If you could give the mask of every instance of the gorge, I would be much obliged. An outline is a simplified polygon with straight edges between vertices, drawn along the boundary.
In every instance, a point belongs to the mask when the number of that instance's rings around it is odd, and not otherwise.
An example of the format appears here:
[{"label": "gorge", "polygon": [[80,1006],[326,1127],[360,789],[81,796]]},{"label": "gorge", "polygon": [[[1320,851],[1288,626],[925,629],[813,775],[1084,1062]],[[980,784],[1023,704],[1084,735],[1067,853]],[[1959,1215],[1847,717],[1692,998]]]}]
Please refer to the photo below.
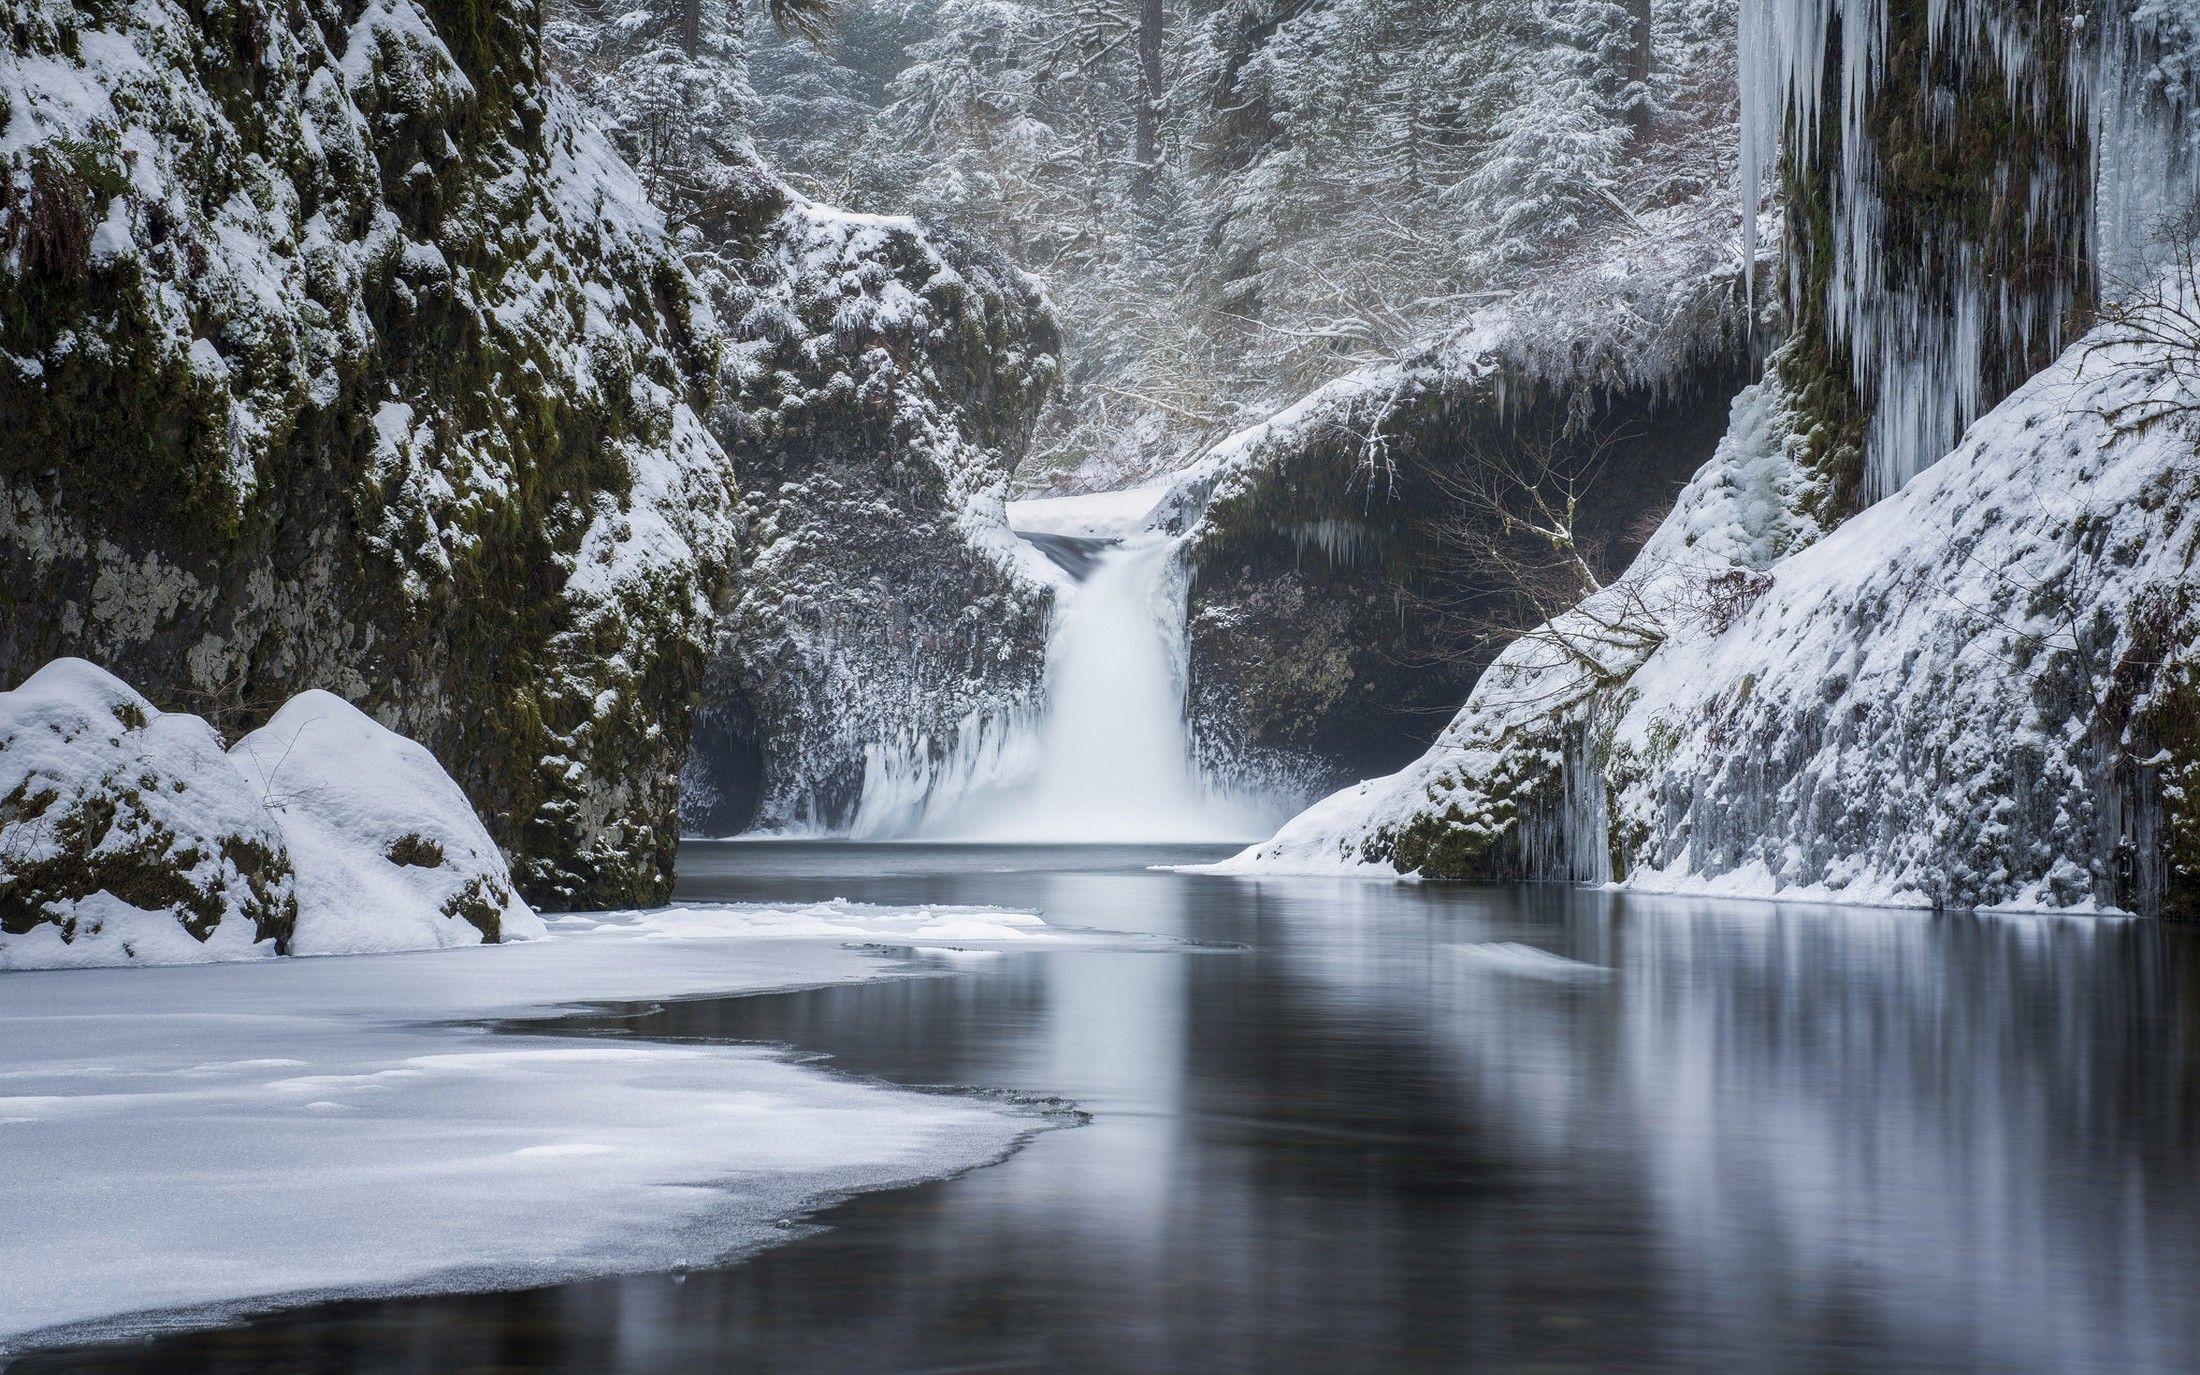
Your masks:
[{"label": "gorge", "polygon": [[21,1370],[837,1369],[2179,1369],[2194,1343],[2199,1095],[2200,561],[2200,0],[0,0],[0,1178],[0,1365]]}]

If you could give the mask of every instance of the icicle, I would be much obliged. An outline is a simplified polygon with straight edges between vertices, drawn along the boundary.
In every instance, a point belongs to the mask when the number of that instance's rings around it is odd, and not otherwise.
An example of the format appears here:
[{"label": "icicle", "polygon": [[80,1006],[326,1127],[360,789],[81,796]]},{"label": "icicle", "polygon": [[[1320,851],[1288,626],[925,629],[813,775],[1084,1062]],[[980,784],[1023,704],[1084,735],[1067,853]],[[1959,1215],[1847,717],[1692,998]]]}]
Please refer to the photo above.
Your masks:
[{"label": "icicle", "polygon": [[[2074,302],[2075,273],[2053,275],[2031,294],[2013,294],[2007,282],[1992,280],[1979,245],[1963,239],[1952,224],[1924,245],[1923,261],[1898,267],[1887,258],[1887,217],[1879,183],[1880,159],[1865,122],[1887,80],[1889,20],[1886,0],[1742,0],[1739,31],[1744,249],[1753,267],[1756,253],[1756,210],[1763,179],[1783,145],[1804,171],[1813,171],[1822,119],[1836,118],[1840,135],[1838,166],[1824,170],[1833,235],[1823,305],[1828,329],[1851,353],[1854,387],[1868,410],[1866,496],[1873,501],[1893,492],[1953,447],[1964,428],[1998,397],[1989,396],[1984,372],[1989,357],[2059,348],[2058,330]],[[1994,0],[1929,0],[1925,22],[1929,49],[1959,73],[1983,72],[1986,61],[1998,65],[2011,106],[2045,116],[2049,91],[2065,74],[2043,68],[2031,29]],[[2049,235],[2081,239],[2051,219],[2064,188],[2053,167],[2030,172],[2022,230],[2027,242]],[[2122,140],[2096,181],[2132,195],[2146,182],[2139,165],[2121,162]],[[1827,46],[1836,19],[1842,36],[1837,110],[1822,110]],[[1927,125],[1940,139],[1952,138],[1958,113],[1953,91],[1935,91]],[[2006,185],[1979,191],[2001,199]]]},{"label": "icicle", "polygon": [[2144,280],[2159,261],[2157,239],[2164,222],[2200,203],[2200,120],[2193,119],[2194,98],[2191,51],[2165,51],[2163,28],[2173,22],[2151,9],[2137,19],[2126,5],[2109,5],[2091,37],[2082,90],[2091,131],[2095,256],[2105,290]]},{"label": "icicle", "polygon": [[1358,565],[1363,556],[1372,552],[1373,544],[1366,528],[1358,523],[1334,518],[1325,518],[1319,521],[1297,524],[1290,529],[1296,556],[1310,547],[1318,549],[1331,567],[1348,567]]}]

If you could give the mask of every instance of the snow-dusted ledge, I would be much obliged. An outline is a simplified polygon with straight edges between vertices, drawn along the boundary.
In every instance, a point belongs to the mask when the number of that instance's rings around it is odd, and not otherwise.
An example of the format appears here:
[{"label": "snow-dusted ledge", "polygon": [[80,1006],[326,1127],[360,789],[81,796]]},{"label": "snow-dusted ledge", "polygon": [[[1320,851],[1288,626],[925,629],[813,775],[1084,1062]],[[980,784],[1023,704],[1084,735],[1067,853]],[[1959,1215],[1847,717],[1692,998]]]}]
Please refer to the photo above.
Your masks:
[{"label": "snow-dusted ledge", "polygon": [[487,1033],[471,1023],[583,1004],[807,987],[917,971],[897,951],[946,956],[1122,941],[1052,928],[1028,913],[830,903],[799,907],[698,907],[553,918],[548,941],[332,960],[262,960],[201,967],[45,971],[0,975],[0,1275],[0,1350],[194,1322],[325,1296],[497,1288],[710,1263],[787,1236],[780,1224],[813,1200],[954,1173],[998,1158],[1047,1119],[1000,1101],[911,1092],[840,1078],[761,1048]]}]

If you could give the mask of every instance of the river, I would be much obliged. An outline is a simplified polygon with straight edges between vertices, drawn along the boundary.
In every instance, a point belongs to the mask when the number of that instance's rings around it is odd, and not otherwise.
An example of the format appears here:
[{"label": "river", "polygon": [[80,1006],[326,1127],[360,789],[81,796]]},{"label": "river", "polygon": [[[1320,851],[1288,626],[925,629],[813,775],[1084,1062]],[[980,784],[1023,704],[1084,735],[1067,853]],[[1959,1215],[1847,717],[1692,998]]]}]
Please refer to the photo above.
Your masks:
[{"label": "river", "polygon": [[11,1375],[72,1371],[1281,1371],[1839,1369],[2189,1370],[2200,1338],[2200,930],[2134,921],[1971,916],[1621,897],[1599,891],[1237,879],[1152,871],[1216,849],[736,842],[685,848],[681,897],[999,904],[1042,911],[1052,923],[1161,933],[1201,944],[1174,952],[1066,950],[965,962],[952,974],[764,996],[606,1010],[559,1026],[615,1035],[781,1042],[894,1084],[1071,1099],[1091,1120],[1041,1133],[1001,1165],[837,1205],[781,1246],[723,1269],[597,1280],[523,1292],[322,1304],[215,1330],[22,1358]]}]

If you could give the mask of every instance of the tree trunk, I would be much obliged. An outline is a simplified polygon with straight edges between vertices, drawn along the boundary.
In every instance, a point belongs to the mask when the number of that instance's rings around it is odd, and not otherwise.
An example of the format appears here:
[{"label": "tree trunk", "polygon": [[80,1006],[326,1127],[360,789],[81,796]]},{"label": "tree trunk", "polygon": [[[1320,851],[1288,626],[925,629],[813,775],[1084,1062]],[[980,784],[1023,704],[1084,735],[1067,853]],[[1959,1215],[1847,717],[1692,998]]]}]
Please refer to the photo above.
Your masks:
[{"label": "tree trunk", "polygon": [[702,36],[702,8],[705,0],[679,0],[679,22],[681,47],[686,56],[693,60],[700,55]]},{"label": "tree trunk", "polygon": [[1162,64],[1162,45],[1165,17],[1162,0],[1142,0],[1137,48],[1140,75],[1134,153],[1138,166],[1134,188],[1141,199],[1150,194],[1156,183],[1160,153],[1160,105],[1163,81]]},{"label": "tree trunk", "polygon": [[1631,102],[1627,114],[1631,125],[1640,133],[1649,123],[1653,108],[1650,91],[1653,45],[1652,0],[1627,0],[1630,28],[1629,77]]}]

